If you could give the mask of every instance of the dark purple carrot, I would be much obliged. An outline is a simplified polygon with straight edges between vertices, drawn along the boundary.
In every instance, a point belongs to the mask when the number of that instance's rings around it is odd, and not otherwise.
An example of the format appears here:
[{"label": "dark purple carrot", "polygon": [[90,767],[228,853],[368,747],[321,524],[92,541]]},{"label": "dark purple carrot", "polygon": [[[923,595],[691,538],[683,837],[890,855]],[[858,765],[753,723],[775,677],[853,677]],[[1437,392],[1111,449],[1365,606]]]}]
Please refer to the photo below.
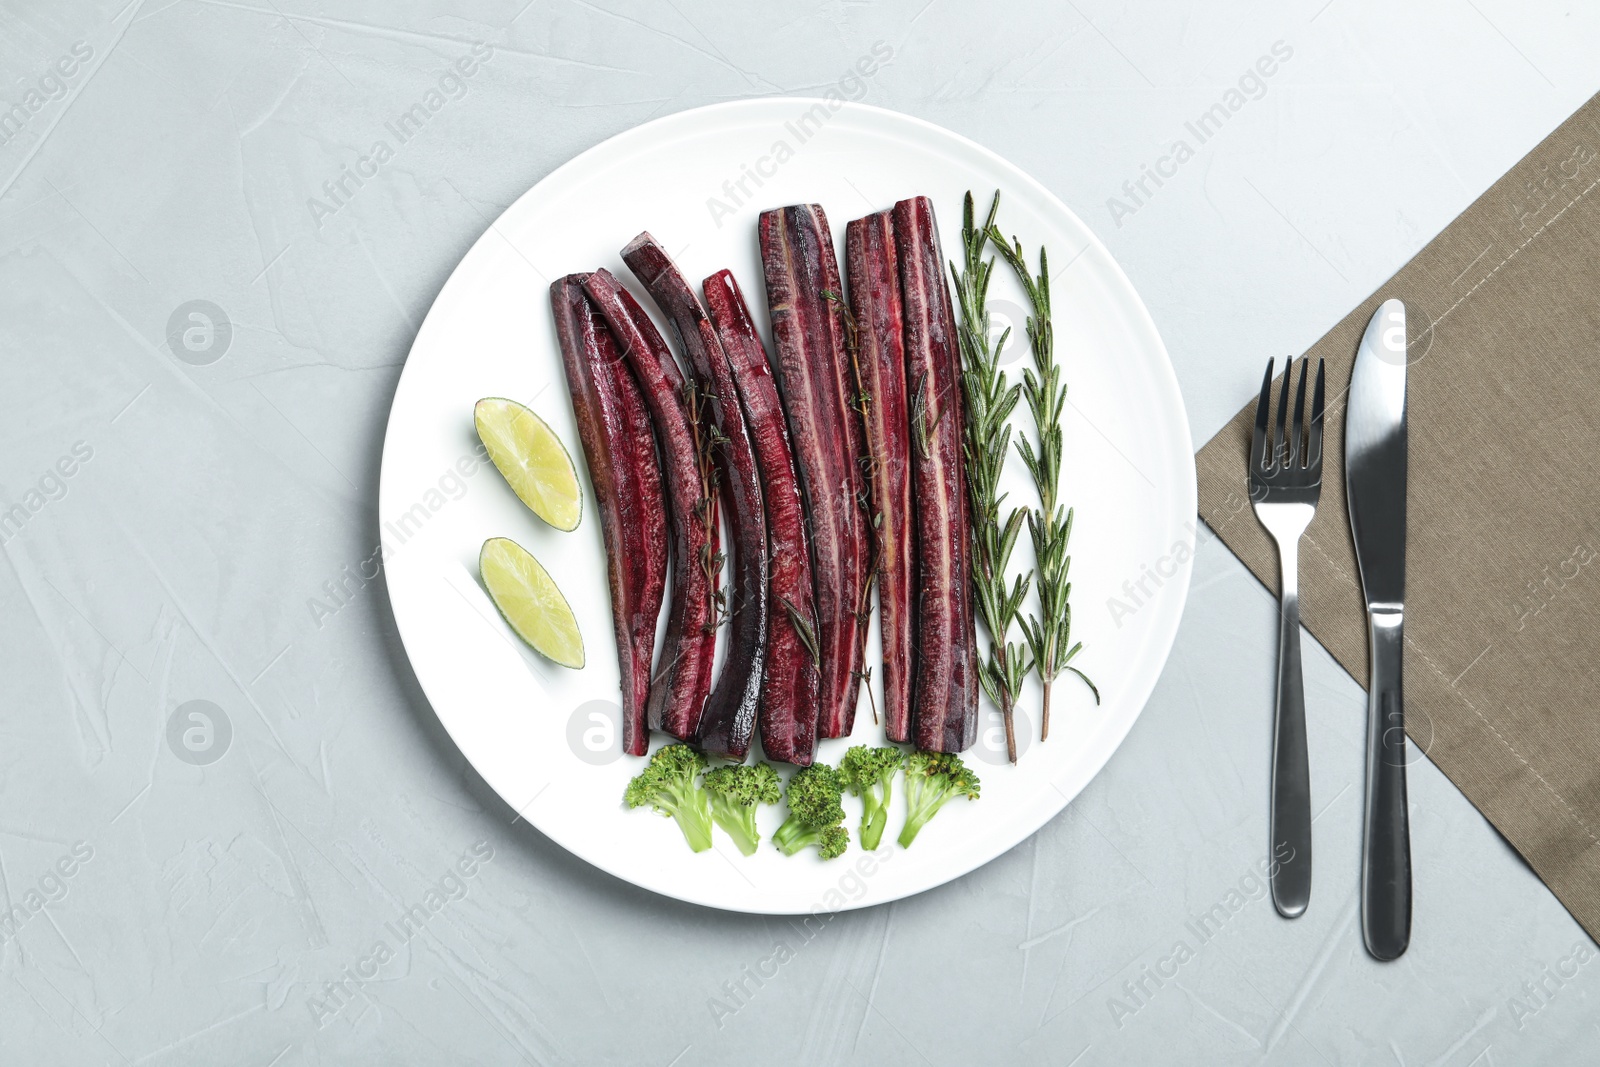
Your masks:
[{"label": "dark purple carrot", "polygon": [[[706,434],[699,417],[698,391],[693,379],[686,379],[654,323],[632,292],[617,282],[618,298],[639,330],[642,338],[656,352],[669,384],[682,397],[696,454],[701,491],[697,504],[704,545],[698,554],[711,600],[711,625],[714,629],[724,617],[724,595],[720,586],[722,557],[720,542],[720,501],[715,489],[714,464]],[[699,671],[695,681],[703,703],[712,688],[714,655],[699,657]],[[655,673],[658,677],[661,672],[659,665]],[[712,647],[714,653],[715,639],[713,634]]]},{"label": "dark purple carrot", "polygon": [[[698,391],[695,380],[686,378],[656,326],[633,293],[608,273],[617,288],[618,299],[638,329],[643,340],[657,355],[667,381],[683,402],[695,451],[700,485],[700,496],[687,504],[697,510],[703,546],[698,549],[699,564],[711,599],[709,627],[714,631],[724,616],[724,595],[721,588],[720,501],[715,489],[715,471],[706,429],[701,424]],[[694,681],[702,708],[712,688],[714,664],[715,636],[713,631],[707,654],[696,657],[698,668]],[[667,657],[663,657],[653,676],[652,685],[661,674]]]},{"label": "dark purple carrot", "polygon": [[759,234],[776,357],[773,362],[810,519],[821,675],[818,733],[822,738],[849,735],[853,726],[863,658],[859,632],[868,565],[860,419],[854,407],[856,387],[847,352],[839,270],[826,217],[818,205],[798,205],[762,212],[759,221]]},{"label": "dark purple carrot", "polygon": [[696,740],[710,686],[717,620],[715,569],[707,564],[717,559],[717,510],[705,484],[702,455],[687,404],[695,398],[657,330],[629,292],[603,268],[588,276],[582,286],[600,311],[637,378],[652,415],[664,459],[670,520],[673,575],[667,630],[649,692],[647,715],[649,726],[684,740]]},{"label": "dark purple carrot", "polygon": [[697,390],[717,431],[712,450],[723,499],[728,508],[732,562],[728,596],[729,637],[720,674],[706,704],[700,727],[699,742],[705,752],[741,761],[746,757],[756,724],[769,613],[767,532],[760,475],[728,360],[712,321],[666,250],[647,233],[642,233],[624,249],[621,256],[668,318],[697,383]]},{"label": "dark purple carrot", "polygon": [[[711,600],[710,625],[714,629],[723,618],[724,596],[720,586],[722,557],[720,542],[720,502],[715,490],[714,462],[699,417],[698,391],[694,381],[686,378],[656,326],[633,293],[610,276],[617,285],[618,299],[640,332],[640,336],[658,357],[669,385],[682,398],[696,455],[701,491],[696,506],[705,546],[699,550],[700,564]],[[695,682],[703,704],[712,687],[714,655],[710,653],[698,658],[699,667]],[[713,633],[710,643],[714,654],[715,638]],[[659,664],[654,676],[662,674]]]},{"label": "dark purple carrot", "polygon": [[978,688],[975,627],[971,588],[970,527],[962,452],[963,427],[958,338],[931,201],[923,196],[898,202],[892,211],[903,307],[911,465],[918,554],[917,665],[913,717],[914,742],[919,749],[955,753],[970,747],[976,739]]},{"label": "dark purple carrot", "polygon": [[848,223],[846,231],[846,263],[857,342],[856,360],[868,466],[869,524],[873,534],[882,644],[882,683],[886,737],[895,742],[909,741],[914,671],[916,565],[911,477],[909,410],[905,378],[904,322],[892,214],[887,210]]},{"label": "dark purple carrot", "polygon": [[630,755],[645,755],[649,744],[646,712],[657,623],[665,585],[667,538],[661,473],[646,403],[603,318],[581,289],[587,274],[573,274],[553,282],[550,292],[557,334],[579,434],[596,499],[608,562],[608,577],[621,678],[623,751]]},{"label": "dark purple carrot", "polygon": [[770,551],[769,612],[759,716],[763,752],[770,759],[808,767],[813,761],[818,719],[818,627],[814,603],[810,549],[803,498],[778,393],[765,349],[735,279],[726,269],[704,280],[705,302],[730,365],[759,467]]}]

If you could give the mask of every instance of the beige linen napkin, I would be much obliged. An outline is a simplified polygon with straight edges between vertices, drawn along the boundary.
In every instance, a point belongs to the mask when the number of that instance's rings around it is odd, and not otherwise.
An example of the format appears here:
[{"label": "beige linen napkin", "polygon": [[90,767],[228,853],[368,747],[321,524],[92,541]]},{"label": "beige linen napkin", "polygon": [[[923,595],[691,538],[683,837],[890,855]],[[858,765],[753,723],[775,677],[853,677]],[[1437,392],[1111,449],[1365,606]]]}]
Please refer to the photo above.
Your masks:
[{"label": "beige linen napkin", "polygon": [[[1329,395],[1322,500],[1300,553],[1303,622],[1315,637],[1363,684],[1368,676],[1365,613],[1346,509],[1342,461],[1345,396],[1358,341],[1381,300],[1398,296],[1407,306],[1410,340],[1409,403],[1410,463],[1405,675],[1408,734],[1519,851],[1591,936],[1600,936],[1600,472],[1600,98],[1596,95],[1308,352],[1326,359]],[[1197,456],[1201,516],[1269,588],[1277,589],[1277,552],[1247,502],[1246,452],[1255,405],[1254,398]]]}]

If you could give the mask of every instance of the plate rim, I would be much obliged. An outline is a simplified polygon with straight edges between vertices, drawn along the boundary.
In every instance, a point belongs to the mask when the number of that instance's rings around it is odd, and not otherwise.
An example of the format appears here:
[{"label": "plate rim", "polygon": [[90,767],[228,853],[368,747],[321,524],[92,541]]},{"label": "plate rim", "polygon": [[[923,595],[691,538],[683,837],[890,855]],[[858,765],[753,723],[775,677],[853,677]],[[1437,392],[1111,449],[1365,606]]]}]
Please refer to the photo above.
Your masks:
[{"label": "plate rim", "polygon": [[[1159,388],[1170,392],[1177,420],[1173,430],[1178,440],[1188,442],[1179,471],[1185,514],[1195,517],[1183,528],[1188,552],[1177,575],[1163,584],[1174,602],[1169,616],[1148,638],[1161,652],[1135,710],[1125,718],[1102,756],[1085,764],[1086,771],[1070,795],[1055,785],[1062,802],[1039,817],[1020,820],[1025,831],[1004,847],[976,849],[950,866],[949,873],[936,882],[874,899],[868,893],[827,913],[819,904],[806,910],[717,899],[643,875],[623,874],[579,850],[529,816],[520,820],[589,866],[617,880],[675,900],[728,912],[777,916],[829,914],[878,906],[943,887],[990,863],[1030,839],[1065,810],[1104,769],[1143,714],[1168,664],[1187,605],[1198,541],[1198,479],[1188,413],[1171,356],[1142,296],[1100,237],[1082,217],[1039,180],[992,149],[960,133],[920,117],[889,108],[847,100],[832,113],[858,112],[949,141],[1004,171],[1078,226],[1093,251],[1097,252],[1131,300],[1134,326],[1161,357],[1152,368]],[[745,98],[688,108],[629,127],[592,144],[541,177],[490,220],[453,267],[435,295],[410,344],[391,399],[380,458],[377,523],[381,526],[393,483],[392,450],[396,436],[395,413],[413,369],[412,359],[427,333],[435,312],[461,280],[463,266],[525,200],[616,142],[661,133],[664,128],[733,114],[791,106],[829,105],[833,102],[821,97],[780,95]],[[435,717],[462,757],[505,804],[517,810],[509,796],[477,766],[445,716],[440,714],[413,659],[406,625],[391,582],[385,580],[385,593],[406,660]],[[380,553],[387,578],[388,553]]]}]

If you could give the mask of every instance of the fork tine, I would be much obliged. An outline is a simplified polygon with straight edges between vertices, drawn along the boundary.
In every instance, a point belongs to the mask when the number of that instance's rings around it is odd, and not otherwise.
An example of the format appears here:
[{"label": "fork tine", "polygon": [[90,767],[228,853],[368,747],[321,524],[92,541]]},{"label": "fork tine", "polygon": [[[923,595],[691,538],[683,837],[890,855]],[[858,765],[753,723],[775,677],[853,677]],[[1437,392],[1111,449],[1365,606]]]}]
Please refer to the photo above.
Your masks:
[{"label": "fork tine", "polygon": [[1272,466],[1286,468],[1287,446],[1285,436],[1290,384],[1292,378],[1293,360],[1287,359],[1285,372],[1273,435]]},{"label": "fork tine", "polygon": [[1324,422],[1324,396],[1325,362],[1319,359],[1318,372],[1314,389],[1313,400],[1307,447],[1307,468],[1319,473],[1322,456],[1322,445]]},{"label": "fork tine", "polygon": [[[1294,404],[1287,460],[1288,468],[1298,469],[1304,457],[1302,443],[1305,424],[1305,405],[1309,372],[1309,359],[1300,359],[1301,371]],[[1291,362],[1290,373],[1292,374],[1293,366]],[[1286,376],[1285,386],[1289,382]]]},{"label": "fork tine", "polygon": [[1252,437],[1250,459],[1250,465],[1253,470],[1261,470],[1266,468],[1266,436],[1270,410],[1271,383],[1276,359],[1269,359],[1263,380]]}]

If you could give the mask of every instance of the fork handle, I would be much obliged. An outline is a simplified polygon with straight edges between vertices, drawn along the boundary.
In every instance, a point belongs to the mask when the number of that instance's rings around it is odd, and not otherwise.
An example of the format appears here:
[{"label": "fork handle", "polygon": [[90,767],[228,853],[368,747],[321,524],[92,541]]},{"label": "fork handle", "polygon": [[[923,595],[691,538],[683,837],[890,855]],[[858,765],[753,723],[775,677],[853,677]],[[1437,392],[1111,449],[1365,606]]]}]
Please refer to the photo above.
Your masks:
[{"label": "fork handle", "polygon": [[1369,611],[1370,659],[1368,734],[1362,877],[1362,921],[1364,941],[1370,953],[1379,960],[1393,960],[1405,952],[1409,942],[1412,912],[1412,889],[1406,783],[1406,744],[1402,692],[1403,614],[1398,611]]},{"label": "fork handle", "polygon": [[1295,918],[1304,913],[1310,898],[1312,861],[1309,768],[1302,671],[1298,593],[1298,536],[1279,538],[1281,568],[1280,627],[1272,768],[1270,836],[1271,848],[1270,882],[1275,908],[1284,918]]}]

